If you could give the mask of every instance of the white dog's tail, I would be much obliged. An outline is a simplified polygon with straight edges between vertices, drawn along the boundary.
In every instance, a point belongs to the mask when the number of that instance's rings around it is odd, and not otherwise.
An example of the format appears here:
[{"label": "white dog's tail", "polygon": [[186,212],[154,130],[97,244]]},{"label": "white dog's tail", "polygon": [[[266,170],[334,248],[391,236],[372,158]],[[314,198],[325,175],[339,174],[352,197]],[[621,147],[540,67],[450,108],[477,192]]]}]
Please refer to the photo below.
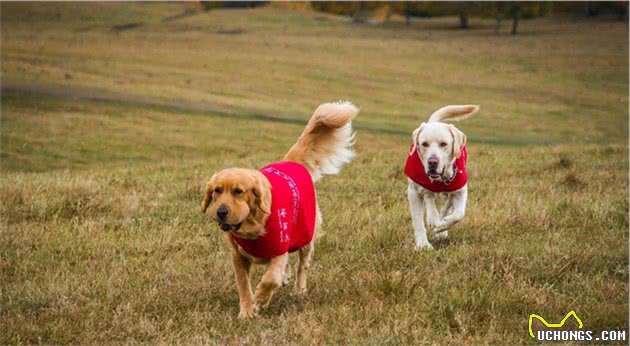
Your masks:
[{"label": "white dog's tail", "polygon": [[432,114],[427,122],[453,121],[456,121],[465,119],[471,116],[478,111],[480,107],[477,105],[450,105],[439,109]]},{"label": "white dog's tail", "polygon": [[337,174],[343,165],[349,162],[356,155],[352,149],[354,135],[351,124],[352,119],[359,113],[359,109],[351,103],[339,101],[341,102],[321,104],[315,111],[302,134],[285,156],[283,160],[296,162],[305,166],[311,175],[314,181],[318,180],[322,174]]}]

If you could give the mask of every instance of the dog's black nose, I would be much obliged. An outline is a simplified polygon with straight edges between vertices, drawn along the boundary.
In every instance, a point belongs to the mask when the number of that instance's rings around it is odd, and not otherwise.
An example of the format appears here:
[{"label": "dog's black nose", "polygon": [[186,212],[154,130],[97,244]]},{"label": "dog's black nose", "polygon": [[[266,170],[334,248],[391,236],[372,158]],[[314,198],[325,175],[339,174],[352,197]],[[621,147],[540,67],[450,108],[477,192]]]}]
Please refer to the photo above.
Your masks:
[{"label": "dog's black nose", "polygon": [[436,157],[430,157],[427,162],[430,169],[434,169],[437,168],[438,162],[439,164],[439,159]]},{"label": "dog's black nose", "polygon": [[216,212],[217,216],[221,221],[225,221],[227,216],[229,212],[227,208],[224,206],[222,206],[218,208]]}]

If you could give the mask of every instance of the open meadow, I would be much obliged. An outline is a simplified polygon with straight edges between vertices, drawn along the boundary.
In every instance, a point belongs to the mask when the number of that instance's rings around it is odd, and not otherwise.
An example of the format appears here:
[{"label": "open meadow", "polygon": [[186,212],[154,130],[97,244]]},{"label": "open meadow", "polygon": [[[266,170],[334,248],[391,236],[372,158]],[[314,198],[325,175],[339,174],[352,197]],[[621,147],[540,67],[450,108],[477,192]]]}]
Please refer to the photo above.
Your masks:
[{"label": "open meadow", "polygon": [[[628,23],[605,19],[548,18],[522,21],[520,35],[493,34],[493,21],[475,20],[469,30],[457,30],[455,18],[414,19],[409,27],[399,17],[381,25],[358,25],[341,16],[271,7],[242,10],[200,10],[190,3],[1,3],[0,229],[0,344],[184,343],[293,344],[528,344],[528,317],[533,312],[555,322],[574,309],[589,330],[628,329]],[[294,297],[289,286],[278,291],[268,309],[255,321],[237,320],[238,300],[228,248],[218,227],[199,211],[204,185],[214,171],[233,166],[256,168],[280,159],[296,139],[319,103],[349,99],[362,109],[355,122],[357,158],[336,176],[325,176],[316,186],[324,218],[324,235],[318,240],[306,298]],[[434,251],[415,252],[403,169],[413,129],[443,104],[481,104],[481,112],[456,125],[467,134],[469,158],[469,201],[465,220],[450,230],[448,242],[437,243]],[[253,283],[257,283],[262,268],[256,266]]]}]

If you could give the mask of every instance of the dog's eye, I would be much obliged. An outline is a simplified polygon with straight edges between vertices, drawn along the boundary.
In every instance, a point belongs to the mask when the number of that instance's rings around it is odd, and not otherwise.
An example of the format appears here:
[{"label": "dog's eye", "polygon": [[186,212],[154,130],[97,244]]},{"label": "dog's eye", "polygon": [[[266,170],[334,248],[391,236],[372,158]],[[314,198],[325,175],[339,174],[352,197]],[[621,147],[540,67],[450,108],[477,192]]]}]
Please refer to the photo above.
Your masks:
[{"label": "dog's eye", "polygon": [[426,148],[427,147],[429,147],[429,143],[428,142],[424,142],[423,141],[422,146]]},{"label": "dog's eye", "polygon": [[445,142],[441,142],[440,145],[440,147],[446,147],[448,144]]},{"label": "dog's eye", "polygon": [[214,190],[215,193],[220,193],[218,194],[222,193],[223,189],[220,187],[216,187]]},{"label": "dog's eye", "polygon": [[233,190],[233,194],[235,195],[239,195],[244,192],[243,191],[243,190],[239,188],[237,188]]}]

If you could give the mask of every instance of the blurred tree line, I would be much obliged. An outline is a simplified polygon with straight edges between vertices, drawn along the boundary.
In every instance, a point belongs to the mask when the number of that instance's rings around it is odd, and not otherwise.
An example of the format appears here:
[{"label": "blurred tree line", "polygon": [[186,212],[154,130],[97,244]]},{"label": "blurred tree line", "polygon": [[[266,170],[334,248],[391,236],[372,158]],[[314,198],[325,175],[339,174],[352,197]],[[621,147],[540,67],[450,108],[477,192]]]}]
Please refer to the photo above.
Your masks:
[{"label": "blurred tree line", "polygon": [[199,1],[203,9],[208,10],[219,8],[251,8],[264,5],[269,1]]},{"label": "blurred tree line", "polygon": [[613,14],[624,20],[628,20],[628,2],[619,1],[611,2],[596,2],[592,1],[580,2],[514,1],[474,1],[452,2],[422,1],[403,1],[397,2],[375,1],[363,2],[334,1],[330,2],[311,2],[312,9],[329,13],[352,16],[357,22],[361,22],[367,13],[385,8],[388,12],[386,19],[391,14],[396,14],[404,16],[409,26],[411,17],[457,16],[459,27],[466,30],[469,26],[470,18],[474,17],[485,18],[492,18],[496,19],[495,32],[499,33],[503,21],[507,19],[511,21],[511,34],[517,34],[519,21],[525,19],[541,17],[551,14],[552,12],[565,15],[585,15],[590,17],[602,14]]},{"label": "blurred tree line", "polygon": [[[600,1],[564,2],[532,1],[468,1],[454,2],[420,1],[312,1],[303,3],[310,4],[310,8],[317,11],[347,16],[351,17],[356,24],[368,21],[382,22],[387,21],[391,15],[395,14],[403,16],[409,26],[413,17],[455,16],[458,20],[459,27],[463,29],[469,28],[471,18],[495,18],[495,33],[499,32],[504,20],[509,20],[511,24],[511,34],[517,34],[520,20],[541,17],[551,14],[594,17],[600,15],[613,15],[623,20],[628,20],[628,1]],[[246,8],[264,5],[269,1],[201,1],[204,9],[219,8]]]}]

